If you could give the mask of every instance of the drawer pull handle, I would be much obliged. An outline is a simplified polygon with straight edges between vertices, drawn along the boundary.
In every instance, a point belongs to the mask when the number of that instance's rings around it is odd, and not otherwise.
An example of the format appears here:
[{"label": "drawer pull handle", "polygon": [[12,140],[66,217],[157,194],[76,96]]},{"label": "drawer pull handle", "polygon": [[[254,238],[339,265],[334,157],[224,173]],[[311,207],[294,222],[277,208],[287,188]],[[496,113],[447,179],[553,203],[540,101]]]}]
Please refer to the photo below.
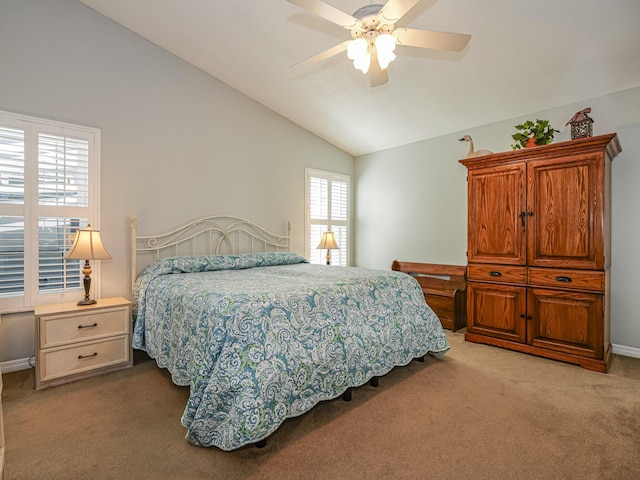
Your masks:
[{"label": "drawer pull handle", "polygon": [[98,324],[96,323],[94,323],[90,325],[78,325],[78,329],[82,329],[91,328],[97,327]]},{"label": "drawer pull handle", "polygon": [[489,276],[495,277],[499,277],[503,275],[498,271],[490,271],[489,274]]},{"label": "drawer pull handle", "polygon": [[559,276],[555,278],[556,281],[561,282],[572,282],[572,279],[569,277],[563,276]]},{"label": "drawer pull handle", "polygon": [[96,352],[92,353],[94,354],[88,355],[80,355],[79,354],[78,359],[83,359],[95,357],[99,354]]}]

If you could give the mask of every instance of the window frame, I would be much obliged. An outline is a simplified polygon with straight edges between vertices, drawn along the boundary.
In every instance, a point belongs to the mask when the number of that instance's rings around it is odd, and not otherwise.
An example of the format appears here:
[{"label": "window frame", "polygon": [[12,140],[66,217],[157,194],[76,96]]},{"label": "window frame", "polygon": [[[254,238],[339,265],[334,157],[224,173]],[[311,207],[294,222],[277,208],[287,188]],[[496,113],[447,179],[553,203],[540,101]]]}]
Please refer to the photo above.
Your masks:
[{"label": "window frame", "polygon": [[[100,230],[100,129],[4,111],[0,110],[0,126],[24,130],[24,203],[0,203],[0,216],[12,216],[23,217],[24,231],[24,290],[22,295],[11,296],[0,298],[0,313],[11,313],[32,311],[35,306],[56,303],[69,302],[81,299],[83,290],[81,281],[80,287],[51,292],[41,292],[39,288],[39,244],[38,227],[40,218],[86,218],[95,230]],[[39,134],[55,135],[87,141],[88,151],[88,177],[87,206],[40,205],[38,196],[39,176]],[[92,262],[91,289],[93,298],[101,298],[101,273],[100,262]]]},{"label": "window frame", "polygon": [[[333,172],[310,168],[305,168],[305,257],[312,261],[311,249],[315,249],[311,244],[311,233],[312,225],[322,224],[326,223],[329,230],[335,227],[344,227],[346,232],[346,248],[343,249],[339,238],[336,239],[340,248],[340,255],[344,255],[345,261],[344,267],[351,265],[351,218],[352,214],[351,201],[351,179],[349,175],[341,174]],[[310,182],[312,177],[328,180],[328,186],[327,195],[328,201],[327,210],[327,218],[326,222],[317,220],[311,218],[311,195]],[[346,184],[346,220],[331,219],[332,206],[331,183],[333,181],[342,182]],[[324,259],[326,252],[322,252],[321,258]],[[325,264],[324,260],[317,264]]]}]

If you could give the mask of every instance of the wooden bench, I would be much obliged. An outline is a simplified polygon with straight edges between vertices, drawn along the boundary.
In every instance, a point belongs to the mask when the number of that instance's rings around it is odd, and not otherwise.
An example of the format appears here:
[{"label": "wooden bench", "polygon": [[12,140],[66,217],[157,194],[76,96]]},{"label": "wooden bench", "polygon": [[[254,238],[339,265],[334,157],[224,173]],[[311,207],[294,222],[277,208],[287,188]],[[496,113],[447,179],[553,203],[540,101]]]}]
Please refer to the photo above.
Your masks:
[{"label": "wooden bench", "polygon": [[466,266],[458,266],[407,262],[403,262],[395,260],[392,265],[392,270],[406,273],[414,276],[421,286],[428,304],[438,316],[443,327],[455,331],[466,327]]}]

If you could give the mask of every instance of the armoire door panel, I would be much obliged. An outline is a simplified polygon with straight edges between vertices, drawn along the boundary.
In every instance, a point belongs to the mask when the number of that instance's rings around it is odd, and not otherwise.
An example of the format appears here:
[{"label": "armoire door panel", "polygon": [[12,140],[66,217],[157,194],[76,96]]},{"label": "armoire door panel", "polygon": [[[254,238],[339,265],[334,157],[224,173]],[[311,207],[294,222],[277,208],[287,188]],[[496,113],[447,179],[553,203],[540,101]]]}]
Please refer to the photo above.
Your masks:
[{"label": "armoire door panel", "polygon": [[552,160],[531,161],[528,166],[528,210],[531,214],[528,219],[528,264],[534,266],[553,266],[559,268],[601,269],[604,265],[603,241],[602,188],[597,187],[603,183],[604,165],[602,154],[596,153]]},{"label": "armoire door panel", "polygon": [[529,343],[538,347],[578,355],[601,359],[603,354],[602,347],[602,331],[603,295],[598,294],[554,291],[555,290],[530,289],[528,295],[528,311],[530,316],[528,332]]},{"label": "armoire door panel", "polygon": [[468,262],[474,262],[524,265],[526,260],[525,222],[522,217],[526,204],[526,164],[515,164],[470,172],[468,177],[469,187],[469,221],[468,225],[469,241]]},{"label": "armoire door panel", "polygon": [[470,332],[523,343],[526,341],[526,288],[518,287],[470,282],[468,288],[467,327]]}]

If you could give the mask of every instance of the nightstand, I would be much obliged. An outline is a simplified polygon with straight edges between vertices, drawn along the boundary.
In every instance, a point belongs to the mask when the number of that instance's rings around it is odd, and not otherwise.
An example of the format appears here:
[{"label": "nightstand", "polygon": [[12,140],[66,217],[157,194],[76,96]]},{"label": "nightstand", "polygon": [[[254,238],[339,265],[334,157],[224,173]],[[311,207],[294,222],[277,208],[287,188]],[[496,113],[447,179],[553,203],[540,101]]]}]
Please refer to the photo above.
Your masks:
[{"label": "nightstand", "polygon": [[131,367],[133,363],[131,340],[131,301],[120,297],[99,299],[95,305],[81,306],[73,303],[39,306],[35,308],[36,334],[36,389],[57,385],[120,369]]},{"label": "nightstand", "polygon": [[3,385],[1,367],[0,368],[0,480],[2,480],[4,476],[4,468],[5,448],[3,419],[2,406],[2,401],[1,401]]},{"label": "nightstand", "polygon": [[1,398],[3,385],[2,382],[2,375],[0,369],[0,480],[2,480],[4,473],[4,459],[5,455],[4,454],[5,450],[4,435],[3,419]]}]

